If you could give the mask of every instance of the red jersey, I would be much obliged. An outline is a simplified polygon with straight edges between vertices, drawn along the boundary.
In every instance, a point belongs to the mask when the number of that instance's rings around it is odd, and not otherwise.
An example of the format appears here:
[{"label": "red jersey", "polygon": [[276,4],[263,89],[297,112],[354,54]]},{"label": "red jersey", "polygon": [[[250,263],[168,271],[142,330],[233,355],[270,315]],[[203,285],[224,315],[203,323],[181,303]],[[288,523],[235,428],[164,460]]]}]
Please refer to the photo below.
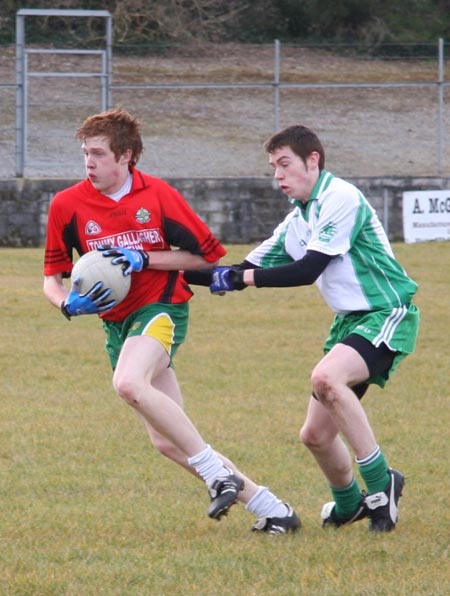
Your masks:
[{"label": "red jersey", "polygon": [[[73,250],[75,249],[80,256],[102,245],[144,250],[148,252],[168,250],[173,246],[201,256],[209,262],[215,262],[227,253],[206,225],[188,204],[181,194],[164,181],[132,169],[133,182],[131,192],[117,201],[102,194],[94,188],[88,179],[55,194],[49,208],[44,267],[44,276],[60,274],[65,278],[69,277],[73,266]],[[192,292],[179,271],[165,271],[146,269],[132,275],[130,292],[123,302],[100,316],[106,320],[121,321],[137,309],[150,303],[183,303],[191,298]]]}]

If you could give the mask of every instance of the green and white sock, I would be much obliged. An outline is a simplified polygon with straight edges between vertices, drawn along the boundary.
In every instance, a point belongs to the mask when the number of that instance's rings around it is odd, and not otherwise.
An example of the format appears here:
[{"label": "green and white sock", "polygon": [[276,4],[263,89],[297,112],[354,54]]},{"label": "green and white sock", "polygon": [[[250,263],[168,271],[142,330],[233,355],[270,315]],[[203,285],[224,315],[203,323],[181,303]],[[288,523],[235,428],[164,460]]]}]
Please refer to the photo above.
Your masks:
[{"label": "green and white sock", "polygon": [[361,500],[361,491],[357,481],[354,477],[352,481],[349,485],[342,487],[336,487],[330,486],[335,503],[335,514],[339,519],[344,520],[352,517],[358,508]]},{"label": "green and white sock", "polygon": [[362,459],[355,458],[358,465],[362,477],[367,487],[367,490],[369,494],[380,492],[385,490],[389,482],[389,471],[387,462],[378,445],[372,454]]}]

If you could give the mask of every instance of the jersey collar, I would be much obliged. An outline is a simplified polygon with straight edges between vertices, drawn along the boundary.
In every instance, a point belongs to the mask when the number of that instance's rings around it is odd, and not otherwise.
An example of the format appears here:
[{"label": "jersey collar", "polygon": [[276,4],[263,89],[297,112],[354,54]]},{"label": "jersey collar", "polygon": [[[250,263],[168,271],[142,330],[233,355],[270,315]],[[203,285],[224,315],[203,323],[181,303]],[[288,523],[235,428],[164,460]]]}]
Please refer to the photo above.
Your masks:
[{"label": "jersey collar", "polygon": [[[132,176],[132,183],[129,195],[135,191],[141,190],[149,186],[149,177],[144,175],[142,172],[134,167],[130,168],[130,172]],[[107,196],[95,189],[94,187],[88,178],[85,178],[82,182],[85,186],[87,192],[94,196],[102,195],[103,196]]]},{"label": "jersey collar", "polygon": [[134,168],[129,168],[133,178],[132,183],[132,185],[131,192],[145,188],[147,185],[143,175],[139,170],[133,167]]},{"label": "jersey collar", "polygon": [[334,177],[334,175],[324,169],[320,174],[319,178],[314,186],[310,197],[306,203],[293,198],[288,198],[289,202],[295,206],[300,208],[302,211],[306,211],[311,202],[318,199],[320,195],[329,185]]}]

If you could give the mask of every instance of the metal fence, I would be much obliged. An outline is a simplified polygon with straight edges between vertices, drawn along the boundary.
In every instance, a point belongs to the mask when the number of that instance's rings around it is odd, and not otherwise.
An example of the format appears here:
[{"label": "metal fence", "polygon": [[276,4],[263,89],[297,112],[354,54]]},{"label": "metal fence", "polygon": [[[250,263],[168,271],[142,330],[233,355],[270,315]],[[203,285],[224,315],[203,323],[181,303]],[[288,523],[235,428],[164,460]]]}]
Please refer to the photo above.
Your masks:
[{"label": "metal fence", "polygon": [[[111,16],[105,11],[50,11],[26,9],[17,12],[17,48],[5,48],[0,59],[0,105],[3,118],[0,124],[0,177],[80,177],[84,173],[73,133],[85,116],[114,105],[122,105],[139,116],[143,123],[143,134],[146,150],[142,163],[144,168],[164,177],[264,176],[269,174],[260,143],[274,130],[298,121],[311,126],[319,132],[327,151],[327,166],[348,176],[444,176],[450,173],[449,137],[450,123],[449,93],[450,79],[446,71],[445,42],[441,38],[436,44],[410,47],[406,44],[392,48],[355,46],[307,46],[279,43],[257,46],[171,46],[147,48],[144,55],[139,55],[143,48],[113,47]],[[29,48],[26,43],[25,18],[58,12],[93,15],[106,19],[105,41],[103,49]]]}]

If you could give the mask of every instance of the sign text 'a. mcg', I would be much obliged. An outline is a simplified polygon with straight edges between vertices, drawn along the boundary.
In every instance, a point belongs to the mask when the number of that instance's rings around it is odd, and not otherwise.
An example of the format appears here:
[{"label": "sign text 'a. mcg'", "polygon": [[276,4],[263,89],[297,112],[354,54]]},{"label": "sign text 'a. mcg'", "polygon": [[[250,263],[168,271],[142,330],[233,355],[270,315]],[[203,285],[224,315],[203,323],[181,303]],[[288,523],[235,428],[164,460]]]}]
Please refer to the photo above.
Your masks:
[{"label": "sign text 'a. mcg'", "polygon": [[405,242],[410,243],[436,240],[450,240],[450,190],[431,190],[429,191],[409,191],[403,193],[403,229]]}]

